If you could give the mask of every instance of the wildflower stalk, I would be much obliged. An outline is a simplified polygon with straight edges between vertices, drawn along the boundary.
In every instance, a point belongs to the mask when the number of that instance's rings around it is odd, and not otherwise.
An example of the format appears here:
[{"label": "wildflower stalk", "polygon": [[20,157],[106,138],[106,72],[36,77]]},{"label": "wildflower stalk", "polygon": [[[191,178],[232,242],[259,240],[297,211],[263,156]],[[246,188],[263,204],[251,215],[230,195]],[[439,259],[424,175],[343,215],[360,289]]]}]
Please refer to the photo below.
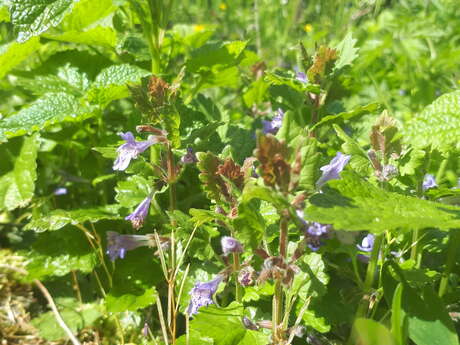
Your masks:
[{"label": "wildflower stalk", "polygon": [[460,229],[454,229],[449,232],[447,255],[445,271],[443,272],[439,287],[439,291],[438,293],[439,297],[443,297],[446,291],[448,284],[449,276],[455,264],[456,258],[457,253],[460,247]]},{"label": "wildflower stalk", "polygon": [[368,265],[365,279],[364,284],[364,297],[361,301],[358,307],[357,313],[356,317],[365,317],[368,311],[369,305],[369,294],[372,288],[376,271],[378,264],[379,255],[381,246],[383,241],[383,233],[375,236],[373,248],[371,254],[370,260]]},{"label": "wildflower stalk", "polygon": [[[274,340],[278,341],[282,339],[278,339],[278,326],[281,324],[283,315],[283,290],[281,278],[275,282],[275,288],[272,305],[273,309],[272,320],[272,335]],[[287,253],[288,231],[288,223],[286,217],[282,216],[280,223],[280,232],[279,253],[282,258],[286,260]]]},{"label": "wildflower stalk", "polygon": [[238,279],[238,273],[240,269],[239,254],[236,252],[234,252],[233,255],[233,269],[235,281],[235,298],[238,303],[241,302],[242,294],[241,286],[240,285]]}]

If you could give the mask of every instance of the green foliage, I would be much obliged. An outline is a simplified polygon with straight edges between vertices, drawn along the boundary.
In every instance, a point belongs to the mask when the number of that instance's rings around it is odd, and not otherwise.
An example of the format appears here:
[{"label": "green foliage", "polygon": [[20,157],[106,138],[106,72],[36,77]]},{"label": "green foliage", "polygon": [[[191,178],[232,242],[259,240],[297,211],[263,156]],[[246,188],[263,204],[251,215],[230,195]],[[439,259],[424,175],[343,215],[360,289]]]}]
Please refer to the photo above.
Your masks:
[{"label": "green foliage", "polygon": [[354,60],[358,57],[359,48],[356,47],[357,40],[353,38],[353,37],[350,31],[345,37],[336,47],[339,57],[335,64],[334,69],[338,70],[348,65],[351,65]]},{"label": "green foliage", "polygon": [[25,138],[23,141],[19,152],[15,154],[11,149],[6,148],[7,152],[3,153],[4,157],[16,155],[12,169],[4,174],[0,178],[0,210],[12,210],[18,207],[24,207],[29,203],[34,194],[35,185],[35,181],[37,177],[36,170],[36,160],[39,144],[38,142],[39,138],[36,134]]},{"label": "green foliage", "polygon": [[395,342],[389,330],[383,325],[371,319],[357,318],[354,324],[352,336],[353,342],[365,345],[394,345]]},{"label": "green foliage", "polygon": [[75,0],[41,0],[37,1],[33,0],[11,0],[9,9],[11,16],[11,21],[15,28],[16,33],[18,34],[17,41],[21,43],[26,41],[35,36],[39,35],[50,28],[59,24],[67,13],[72,9]]},{"label": "green foliage", "polygon": [[408,196],[386,191],[367,182],[353,173],[343,172],[341,180],[333,180],[328,183],[329,188],[324,188],[323,193],[316,195],[310,199],[312,205],[307,208],[306,213],[308,219],[327,224],[333,224],[336,229],[351,231],[367,230],[375,233],[379,233],[389,230],[395,230],[404,231],[422,229],[433,227],[445,230],[459,227],[460,223],[458,216],[460,212],[460,207],[445,205]]},{"label": "green foliage", "polygon": [[24,43],[13,42],[0,46],[0,78],[2,78],[15,67],[40,48],[40,40],[37,38],[33,38],[28,41]]},{"label": "green foliage", "polygon": [[443,95],[436,100],[413,118],[411,122],[406,125],[404,133],[408,136],[407,141],[417,148],[424,148],[429,146],[433,149],[437,149],[445,153],[449,151],[453,148],[459,149],[458,142],[458,138],[460,135],[460,91],[456,91]]}]

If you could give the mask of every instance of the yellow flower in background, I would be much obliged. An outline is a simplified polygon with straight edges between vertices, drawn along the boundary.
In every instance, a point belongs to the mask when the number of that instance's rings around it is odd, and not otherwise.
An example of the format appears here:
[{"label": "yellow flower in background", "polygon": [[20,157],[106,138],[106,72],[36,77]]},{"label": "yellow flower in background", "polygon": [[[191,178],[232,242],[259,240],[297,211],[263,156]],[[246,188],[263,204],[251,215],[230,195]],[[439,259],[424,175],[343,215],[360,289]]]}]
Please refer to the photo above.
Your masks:
[{"label": "yellow flower in background", "polygon": [[227,5],[224,3],[222,3],[219,5],[219,9],[223,11],[225,11],[227,9]]},{"label": "yellow flower in background", "polygon": [[304,30],[308,33],[312,32],[313,30],[313,26],[311,24],[307,24],[304,26]]},{"label": "yellow flower in background", "polygon": [[199,32],[204,30],[205,28],[205,26],[201,24],[196,24],[198,25],[194,25],[194,31],[195,31]]}]

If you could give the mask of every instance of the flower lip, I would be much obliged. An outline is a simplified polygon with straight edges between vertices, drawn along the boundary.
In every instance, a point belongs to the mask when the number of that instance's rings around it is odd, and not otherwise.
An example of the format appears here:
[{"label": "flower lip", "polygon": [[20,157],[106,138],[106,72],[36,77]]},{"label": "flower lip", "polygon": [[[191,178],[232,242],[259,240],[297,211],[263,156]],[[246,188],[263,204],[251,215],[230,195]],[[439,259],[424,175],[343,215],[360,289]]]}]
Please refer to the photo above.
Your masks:
[{"label": "flower lip", "polygon": [[362,251],[367,252],[371,252],[373,248],[375,237],[373,234],[367,234],[362,240],[361,244],[357,244],[357,248]]},{"label": "flower lip", "polygon": [[349,161],[351,157],[350,155],[346,155],[338,151],[336,155],[330,162],[330,163],[320,168],[323,173],[316,183],[317,188],[321,188],[327,181],[334,179],[340,179],[340,173],[344,168]]},{"label": "flower lip", "polygon": [[434,176],[430,174],[426,174],[424,177],[423,183],[422,186],[423,191],[427,191],[429,189],[434,188],[438,186],[437,184]]},{"label": "flower lip", "polygon": [[220,283],[223,281],[223,276],[219,273],[216,278],[208,282],[197,282],[190,292],[189,294],[191,295],[190,303],[187,309],[187,315],[193,315],[198,313],[198,309],[203,306],[207,306],[214,303],[212,297],[216,292]]},{"label": "flower lip", "polygon": [[127,142],[118,147],[117,150],[118,155],[114,162],[113,166],[113,170],[117,170],[122,171],[128,167],[131,160],[137,158],[138,155],[143,152],[152,145],[157,143],[161,141],[161,137],[150,135],[147,141],[136,141],[132,133],[128,131],[129,132],[123,133],[119,133],[120,137]]}]

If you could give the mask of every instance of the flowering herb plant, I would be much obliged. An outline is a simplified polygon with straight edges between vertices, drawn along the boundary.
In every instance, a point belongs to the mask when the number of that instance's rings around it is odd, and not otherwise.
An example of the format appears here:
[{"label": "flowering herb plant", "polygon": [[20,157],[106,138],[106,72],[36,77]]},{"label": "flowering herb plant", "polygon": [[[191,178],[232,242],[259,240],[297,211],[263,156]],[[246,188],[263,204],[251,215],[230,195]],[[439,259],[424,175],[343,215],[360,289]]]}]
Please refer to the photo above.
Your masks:
[{"label": "flowering herb plant", "polygon": [[[260,345],[321,344],[406,345],[458,344],[460,287],[458,281],[460,230],[459,172],[460,94],[446,77],[459,72],[454,69],[439,77],[430,64],[438,52],[441,61],[458,39],[451,25],[457,7],[439,3],[434,10],[422,0],[413,4],[346,5],[336,2],[341,14],[363,24],[354,30],[334,30],[328,20],[336,11],[326,10],[323,3],[253,1],[237,3],[242,15],[229,2],[201,4],[168,0],[0,1],[0,75],[4,102],[0,106],[0,241],[1,273],[8,277],[7,293],[0,293],[0,336],[10,342],[25,335],[35,343],[112,344]],[[445,34],[420,33],[428,41],[425,51],[413,50],[426,42],[406,40],[402,49],[387,46],[387,26],[410,25],[399,16],[423,6],[451,24]],[[411,83],[429,84],[417,75],[405,78],[401,65],[411,65],[399,51],[416,51],[418,68],[426,68],[444,94],[424,94]],[[268,44],[272,28],[260,24],[281,17],[283,43]],[[185,24],[192,14],[209,16],[201,18],[225,24]],[[399,60],[395,66],[384,65],[382,54],[391,49]],[[254,28],[235,33],[226,26]],[[319,23],[304,22],[316,12]],[[422,16],[433,28],[438,21]],[[433,58],[421,60],[427,50]],[[42,293],[47,302],[35,297]]]}]

